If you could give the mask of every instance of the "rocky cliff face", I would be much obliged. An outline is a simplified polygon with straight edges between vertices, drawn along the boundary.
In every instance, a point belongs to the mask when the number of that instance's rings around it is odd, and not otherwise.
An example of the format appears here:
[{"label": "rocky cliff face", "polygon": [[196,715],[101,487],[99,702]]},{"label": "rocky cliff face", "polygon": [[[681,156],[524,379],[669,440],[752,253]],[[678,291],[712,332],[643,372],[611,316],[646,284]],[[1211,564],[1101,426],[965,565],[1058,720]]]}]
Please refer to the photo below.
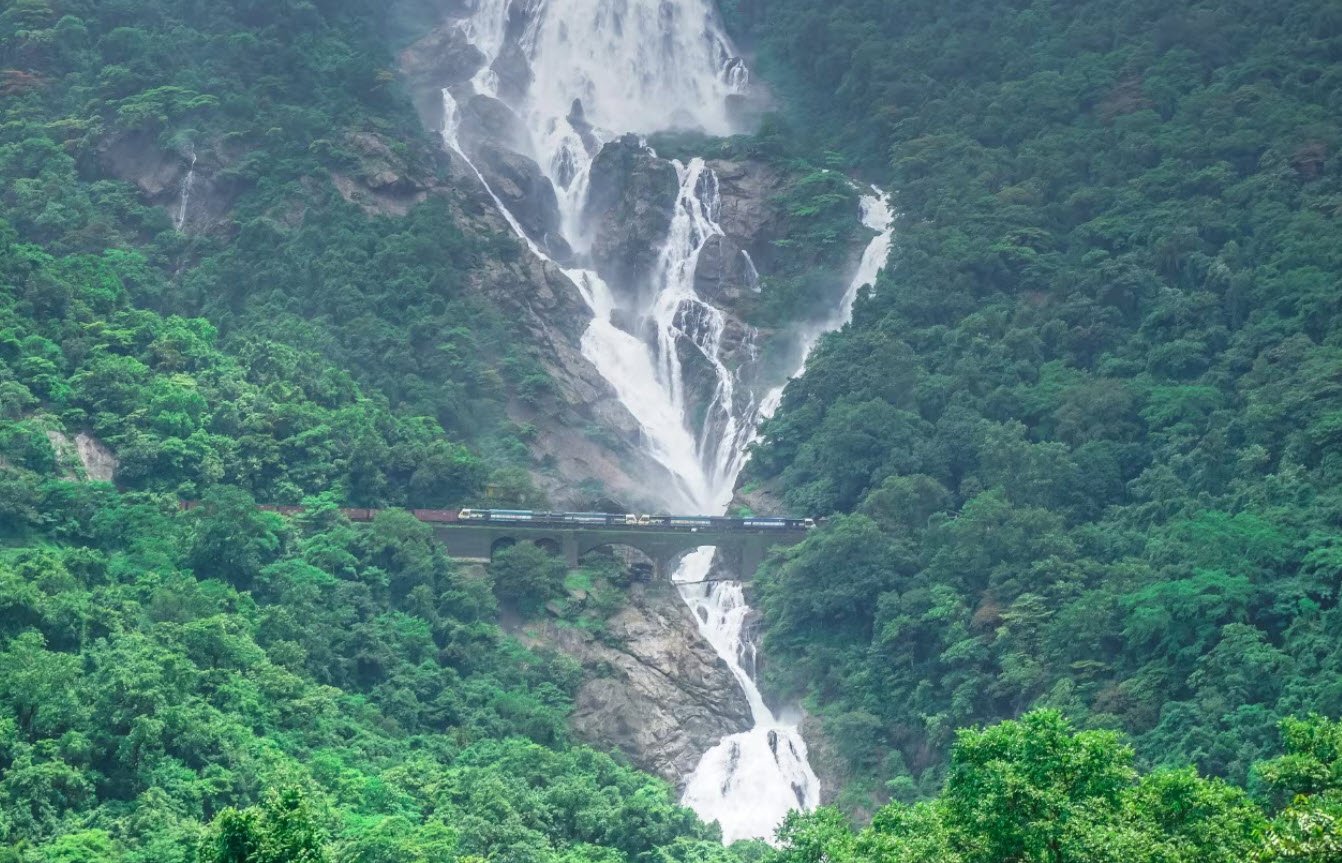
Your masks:
[{"label": "rocky cliff face", "polygon": [[[590,312],[574,285],[559,268],[519,248],[516,255],[493,256],[471,275],[472,286],[516,320],[526,341],[539,358],[553,385],[553,394],[539,403],[513,402],[508,408],[512,420],[542,429],[532,448],[537,464],[532,477],[557,507],[587,507],[596,489],[630,509],[654,509],[654,496],[649,491],[671,482],[664,469],[638,447],[639,425],[598,372],[581,353],[581,338],[590,321]],[[510,234],[507,223],[471,169],[452,153],[440,152],[441,177],[423,180],[427,194],[446,195],[453,203],[454,216],[464,232],[496,242]]]},{"label": "rocky cliff face", "polygon": [[590,251],[592,262],[607,282],[634,294],[646,288],[668,234],[679,185],[677,172],[671,163],[658,158],[632,134],[603,146],[592,164],[583,218],[592,240]]},{"label": "rocky cliff face", "polygon": [[485,57],[461,30],[456,21],[449,19],[402,52],[399,57],[400,69],[409,86],[414,103],[427,129],[441,129],[443,122],[442,90],[466,82],[481,69],[486,61]]},{"label": "rocky cliff face", "polygon": [[555,648],[579,661],[587,675],[576,696],[572,725],[579,738],[598,746],[619,749],[642,768],[677,784],[693,771],[703,753],[723,737],[751,727],[750,707],[727,667],[702,640],[689,611],[669,582],[632,585],[628,604],[608,620],[601,638],[587,631],[551,621],[532,626],[524,636],[531,643]]},{"label": "rocky cliff face", "polygon": [[[520,334],[534,350],[553,383],[553,395],[535,404],[518,401],[509,406],[511,419],[545,429],[535,448],[534,479],[558,507],[583,507],[597,491],[635,508],[649,503],[647,490],[669,482],[664,470],[636,447],[639,426],[581,352],[580,340],[591,314],[572,283],[555,267],[519,249],[513,254],[492,257],[470,275],[474,287],[518,323]],[[353,132],[343,142],[358,160],[354,168],[311,179],[311,187],[330,181],[344,198],[376,216],[402,216],[431,196],[446,197],[463,232],[484,244],[518,246],[507,223],[471,169],[449,153],[415,142],[401,147],[372,132]],[[132,131],[109,137],[98,150],[99,165],[106,173],[135,184],[145,201],[162,207],[184,232],[229,234],[233,229],[232,204],[245,187],[230,178],[229,167],[244,155],[202,145],[195,159],[160,147],[151,133]],[[525,168],[518,186],[551,201],[537,213],[538,234],[558,225],[552,189],[526,185]],[[303,220],[303,202],[295,202],[292,211],[275,215],[293,225]],[[482,123],[491,116],[489,105],[478,111]]]},{"label": "rocky cliff face", "polygon": [[106,445],[86,432],[78,432],[72,441],[64,432],[54,428],[48,428],[46,435],[56,455],[57,462],[64,478],[75,481],[112,482],[119,464],[115,456]]}]

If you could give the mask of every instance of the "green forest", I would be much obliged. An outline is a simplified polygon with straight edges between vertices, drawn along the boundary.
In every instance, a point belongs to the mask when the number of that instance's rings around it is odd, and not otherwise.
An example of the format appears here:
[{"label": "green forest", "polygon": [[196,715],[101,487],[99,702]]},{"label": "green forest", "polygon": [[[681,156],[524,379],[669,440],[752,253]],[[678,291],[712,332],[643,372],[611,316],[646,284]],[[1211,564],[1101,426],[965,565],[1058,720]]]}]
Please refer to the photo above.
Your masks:
[{"label": "green forest", "polygon": [[843,151],[878,184],[893,190],[900,217],[891,265],[845,332],[828,340],[787,396],[748,469],[750,482],[773,490],[794,510],[832,515],[827,530],[775,562],[760,588],[775,688],[807,695],[822,714],[861,794],[912,800],[940,788],[957,728],[1053,707],[1084,727],[1130,733],[1139,765],[1184,766],[1253,786],[1252,764],[1276,751],[1280,720],[1312,712],[1342,716],[1342,495],[1342,352],[1342,159],[1342,16],[1336,3],[1078,3],[740,2],[733,11],[796,106],[798,134]]},{"label": "green forest", "polygon": [[[723,844],[662,781],[573,739],[567,724],[583,671],[568,657],[524,645],[501,627],[500,614],[553,615],[567,584],[600,585],[598,610],[557,612],[598,632],[623,583],[611,560],[571,573],[529,547],[504,553],[488,568],[449,561],[423,523],[397,511],[351,525],[337,508],[531,503],[529,430],[506,419],[510,400],[546,405],[551,385],[512,318],[470,287],[482,268],[522,254],[514,239],[468,232],[446,198],[431,198],[396,218],[372,215],[341,195],[331,178],[367,174],[369,139],[409,172],[441,180],[444,170],[394,71],[394,53],[437,4],[359,0],[4,0],[0,15],[0,863],[1326,863],[1342,859],[1342,179],[1342,11],[1334,1],[726,0],[722,12],[779,102],[759,134],[721,143],[718,151],[841,170],[890,190],[900,216],[892,261],[846,330],[825,339],[753,453],[745,483],[824,523],[803,545],[775,554],[755,583],[771,695],[800,698],[818,718],[845,784],[836,806],[787,819],[777,841]],[[770,324],[815,301],[822,268],[837,261],[852,190],[810,166],[788,201],[788,268],[754,312]],[[107,167],[107,152],[127,141],[214,163],[231,205],[228,231],[190,233]],[[117,454],[116,484],[89,482],[69,443],[86,432]],[[306,504],[293,520],[257,510],[258,502]]]}]

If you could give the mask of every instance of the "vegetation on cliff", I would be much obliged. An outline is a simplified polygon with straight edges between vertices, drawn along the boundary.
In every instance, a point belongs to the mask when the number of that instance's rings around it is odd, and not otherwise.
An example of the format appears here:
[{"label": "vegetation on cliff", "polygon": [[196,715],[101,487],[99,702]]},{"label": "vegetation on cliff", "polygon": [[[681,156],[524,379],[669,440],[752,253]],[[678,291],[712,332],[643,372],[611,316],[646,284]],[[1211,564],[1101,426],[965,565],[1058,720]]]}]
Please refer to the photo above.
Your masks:
[{"label": "vegetation on cliff", "polygon": [[498,629],[493,577],[452,565],[425,526],[407,514],[388,512],[366,526],[345,522],[329,499],[315,498],[294,522],[258,510],[242,491],[220,489],[190,513],[179,511],[176,498],[42,478],[33,472],[8,470],[5,492],[32,501],[32,509],[0,519],[0,846],[0,860],[28,863],[170,863],[174,861],[441,861],[475,859],[531,861],[713,860],[722,853],[716,832],[676,805],[668,785],[567,740],[566,715],[579,672],[570,660],[526,650]]},{"label": "vegetation on cliff", "polygon": [[[517,254],[513,241],[466,241],[443,202],[430,200],[400,219],[371,215],[339,194],[333,177],[376,185],[356,141],[408,141],[390,160],[412,166],[429,143],[393,81],[381,7],[360,2],[198,3],[17,0],[0,13],[5,120],[0,130],[0,418],[0,861],[129,861],[454,860],[582,861],[718,859],[717,833],[678,807],[667,785],[567,739],[566,718],[578,671],[570,661],[524,649],[496,625],[498,600],[535,583],[503,567],[503,582],[452,565],[417,520],[390,513],[371,525],[346,524],[333,509],[338,503],[443,505],[530,494],[516,467],[529,456],[502,418],[503,401],[545,393],[545,384],[508,321],[465,289],[473,267]],[[83,471],[60,441],[88,431],[119,457],[118,488],[73,480]],[[193,155],[197,157],[196,202],[217,221],[175,229]],[[310,509],[295,523],[255,511],[255,503],[306,500]],[[202,508],[181,513],[178,497],[203,498]]]},{"label": "vegetation on cliff", "polygon": [[[466,285],[479,266],[518,254],[512,239],[464,237],[442,197],[431,198],[401,218],[372,215],[340,194],[335,179],[408,196],[436,177],[434,146],[395,80],[385,14],[367,3],[87,3],[76,0],[20,0],[0,14],[0,67],[5,68],[6,121],[0,128],[0,194],[5,204],[6,312],[13,337],[5,379],[30,389],[11,397],[28,405],[29,395],[76,430],[91,421],[122,447],[183,463],[133,466],[119,479],[131,487],[194,490],[224,479],[277,503],[330,489],[352,503],[446,504],[478,499],[487,481],[525,497],[517,467],[529,463],[522,431],[505,421],[504,403],[546,394],[548,382],[508,319]],[[200,381],[204,350],[236,366]],[[204,401],[171,420],[154,419],[173,400]],[[418,465],[443,476],[406,484]],[[183,342],[178,352],[150,346],[158,339]],[[157,394],[141,390],[152,375],[164,378]],[[82,385],[51,388],[77,376]]]}]

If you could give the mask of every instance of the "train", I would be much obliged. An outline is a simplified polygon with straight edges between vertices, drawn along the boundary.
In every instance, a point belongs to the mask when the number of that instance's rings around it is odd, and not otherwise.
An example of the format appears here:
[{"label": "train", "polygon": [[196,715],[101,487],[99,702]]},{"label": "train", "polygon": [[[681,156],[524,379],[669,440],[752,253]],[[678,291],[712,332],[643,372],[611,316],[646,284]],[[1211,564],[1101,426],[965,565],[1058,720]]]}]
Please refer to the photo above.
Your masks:
[{"label": "train", "polygon": [[695,531],[786,531],[809,530],[817,526],[814,518],[796,518],[684,516],[587,512],[552,512],[521,510],[461,509],[457,518],[463,522],[505,523],[565,527],[632,527]]},{"label": "train", "polygon": [[[412,509],[407,511],[420,521],[432,524],[480,523],[569,528],[581,527],[624,528],[641,528],[695,532],[708,531],[717,532],[732,531],[755,532],[796,531],[811,530],[817,526],[816,519],[810,518],[683,516],[590,512],[548,512],[543,510],[469,509]],[[346,508],[339,510],[345,518],[354,522],[371,522],[381,510],[369,508]],[[290,517],[301,514],[304,510],[302,506],[262,505],[257,509]],[[195,501],[182,501],[182,509],[196,509],[200,504]]]}]

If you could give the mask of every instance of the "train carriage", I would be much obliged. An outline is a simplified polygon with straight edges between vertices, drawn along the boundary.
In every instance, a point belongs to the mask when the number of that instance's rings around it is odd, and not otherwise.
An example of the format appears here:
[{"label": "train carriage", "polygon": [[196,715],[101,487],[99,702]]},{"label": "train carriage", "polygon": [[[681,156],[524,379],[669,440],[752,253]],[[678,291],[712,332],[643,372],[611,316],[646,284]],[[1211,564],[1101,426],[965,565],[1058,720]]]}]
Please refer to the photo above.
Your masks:
[{"label": "train carriage", "polygon": [[447,509],[415,509],[410,511],[414,517],[423,522],[439,524],[442,523],[456,523],[459,519],[459,511]]}]

